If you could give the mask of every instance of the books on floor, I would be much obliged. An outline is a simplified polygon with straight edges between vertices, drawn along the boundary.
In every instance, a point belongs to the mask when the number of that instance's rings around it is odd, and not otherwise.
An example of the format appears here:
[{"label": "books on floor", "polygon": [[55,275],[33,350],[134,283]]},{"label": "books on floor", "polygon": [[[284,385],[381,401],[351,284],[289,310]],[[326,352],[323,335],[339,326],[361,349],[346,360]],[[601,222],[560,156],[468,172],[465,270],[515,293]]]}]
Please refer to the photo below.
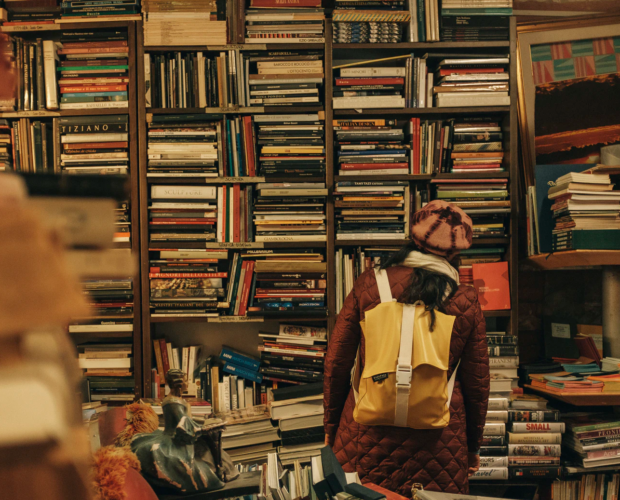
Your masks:
[{"label": "books on floor", "polygon": [[[388,239],[401,240],[408,238],[408,215],[410,211],[410,197],[409,186],[406,181],[378,181],[376,182],[337,182],[334,194],[334,199],[336,226],[336,240]],[[341,187],[350,188],[343,191],[339,191]],[[349,184],[361,184],[354,186]]]},{"label": "books on floor", "polygon": [[250,6],[245,12],[245,43],[282,43],[286,44],[297,43],[324,43],[324,22],[325,16],[320,0],[310,0],[302,2],[294,2],[289,6],[285,6],[276,0],[250,0]]},{"label": "books on floor", "polygon": [[141,4],[144,21],[144,46],[202,45],[226,45],[233,33],[227,33],[227,17],[233,17],[233,4],[218,10],[218,5],[214,2],[205,2],[194,0],[173,1],[169,0],[142,0]]},{"label": "books on floor", "polygon": [[[263,176],[268,180],[274,177],[294,177],[303,180],[324,181],[326,169],[326,153],[324,141],[324,121],[319,119],[319,114],[295,114],[293,115],[256,115],[252,118],[256,125],[256,148],[258,159],[258,175]],[[309,91],[318,94],[317,84],[286,84],[264,86],[265,89],[273,87],[277,90],[252,90],[251,93],[263,93],[279,92],[278,87],[284,87],[292,92]],[[260,215],[260,220],[266,220],[273,218],[269,215]],[[263,88],[261,85],[253,88]],[[299,86],[304,88],[295,89]]]}]

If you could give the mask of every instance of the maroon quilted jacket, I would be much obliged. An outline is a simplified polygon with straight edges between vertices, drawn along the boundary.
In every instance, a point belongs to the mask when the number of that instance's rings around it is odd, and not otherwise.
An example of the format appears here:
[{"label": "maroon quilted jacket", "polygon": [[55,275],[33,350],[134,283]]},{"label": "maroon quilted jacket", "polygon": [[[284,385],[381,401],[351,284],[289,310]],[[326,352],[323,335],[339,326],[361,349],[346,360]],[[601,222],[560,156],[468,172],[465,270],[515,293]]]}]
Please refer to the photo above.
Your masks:
[{"label": "maroon quilted jacket", "polygon": [[[449,425],[441,430],[417,430],[384,426],[367,426],[356,423],[353,418],[354,399],[350,384],[350,375],[360,341],[363,361],[365,344],[359,323],[366,312],[381,303],[374,273],[370,269],[360,276],[345,301],[330,339],[326,360],[324,386],[325,432],[332,439],[334,452],[347,472],[357,471],[363,482],[372,482],[409,498],[412,483],[420,483],[429,490],[468,494],[467,453],[479,450],[486,416],[490,384],[485,322],[475,289],[462,285],[446,306],[446,313],[455,317],[450,349],[449,377],[460,359],[460,365],[450,407],[451,417]],[[397,266],[387,270],[393,297],[399,297],[409,283],[412,268]]]}]

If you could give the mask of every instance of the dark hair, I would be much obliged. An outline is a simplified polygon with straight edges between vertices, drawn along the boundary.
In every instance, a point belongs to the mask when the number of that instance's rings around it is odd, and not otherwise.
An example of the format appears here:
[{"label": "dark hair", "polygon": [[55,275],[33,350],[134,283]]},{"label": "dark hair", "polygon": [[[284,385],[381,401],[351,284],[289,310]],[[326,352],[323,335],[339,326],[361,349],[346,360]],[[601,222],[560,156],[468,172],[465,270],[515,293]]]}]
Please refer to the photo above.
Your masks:
[{"label": "dark hair", "polygon": [[185,380],[185,374],[182,370],[176,369],[170,369],[165,376],[166,382],[170,389],[181,388]]},{"label": "dark hair", "polygon": [[[408,304],[412,304],[419,300],[423,301],[425,305],[425,309],[430,312],[431,318],[430,330],[434,330],[435,318],[435,308],[441,312],[445,312],[444,305],[455,293],[458,287],[456,281],[446,275],[437,273],[424,269],[414,268],[410,282],[399,298],[399,302]],[[381,264],[381,269],[386,269],[392,266],[401,265],[411,251],[418,251],[422,253],[428,253],[420,248],[412,241],[390,256],[385,262]]]}]

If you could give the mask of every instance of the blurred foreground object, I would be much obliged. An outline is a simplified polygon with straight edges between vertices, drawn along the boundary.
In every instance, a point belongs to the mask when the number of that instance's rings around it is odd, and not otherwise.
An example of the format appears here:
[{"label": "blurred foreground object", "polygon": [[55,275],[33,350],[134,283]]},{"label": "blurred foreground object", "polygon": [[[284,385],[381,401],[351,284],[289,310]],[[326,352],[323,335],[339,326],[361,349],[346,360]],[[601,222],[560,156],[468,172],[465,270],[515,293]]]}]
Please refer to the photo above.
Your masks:
[{"label": "blurred foreground object", "polygon": [[72,345],[62,328],[72,317],[87,314],[88,308],[80,292],[78,280],[67,271],[60,241],[51,230],[45,229],[38,216],[28,205],[25,186],[20,178],[7,174],[0,174],[0,242],[0,362],[0,482],[3,498],[14,500],[31,499],[44,500],[89,499],[88,465],[91,459],[88,438],[82,425],[76,390],[80,376]]}]

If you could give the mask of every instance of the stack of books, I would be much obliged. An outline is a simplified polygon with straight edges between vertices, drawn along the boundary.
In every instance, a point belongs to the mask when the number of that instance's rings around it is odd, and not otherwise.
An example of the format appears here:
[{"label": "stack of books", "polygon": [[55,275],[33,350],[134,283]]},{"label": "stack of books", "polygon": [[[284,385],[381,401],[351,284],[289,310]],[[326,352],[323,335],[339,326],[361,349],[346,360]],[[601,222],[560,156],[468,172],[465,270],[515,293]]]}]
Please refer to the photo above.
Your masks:
[{"label": "stack of books", "polygon": [[400,246],[392,247],[372,247],[368,248],[358,247],[349,248],[345,249],[341,248],[337,250],[335,263],[336,277],[336,311],[339,312],[346,298],[352,289],[355,282],[360,275],[368,269],[372,269],[379,266],[389,258],[391,254],[399,250]]},{"label": "stack of books", "polygon": [[[450,152],[458,155],[450,160],[446,172],[463,173],[483,172],[490,173],[504,171],[503,162],[503,134],[498,122],[494,121],[461,121],[454,123],[451,132],[451,148]],[[479,155],[463,157],[457,153],[497,153],[497,156],[485,156]]]},{"label": "stack of books", "polygon": [[[299,51],[295,50],[284,53],[277,51],[267,51],[242,53],[242,62],[244,85],[249,84],[249,95],[242,89],[243,97],[242,101],[246,106],[284,104],[297,105],[305,103],[316,105],[322,101],[320,93],[324,78],[323,62],[323,51],[315,50]],[[274,70],[279,68],[283,69],[281,73],[265,72],[269,69]],[[262,67],[263,73],[259,71]]]},{"label": "stack of books", "polygon": [[[455,181],[443,179],[433,179],[432,183],[437,186],[436,197],[438,199],[456,204],[465,210],[472,219],[473,227],[473,238],[481,243],[490,238],[503,238],[507,236],[506,229],[506,220],[508,207],[497,206],[493,207],[494,202],[506,203],[508,196],[507,179],[463,179]],[[487,208],[480,208],[488,203],[492,205]]]},{"label": "stack of books", "polygon": [[474,58],[459,57],[441,60],[436,70],[434,80],[437,86],[432,90],[435,94],[435,107],[495,106],[510,106],[509,90],[506,82],[510,79],[507,69],[510,60],[508,55],[502,57]]},{"label": "stack of books", "polygon": [[[54,128],[51,122],[23,118],[11,122],[11,127],[2,127],[0,130],[10,130],[11,135],[6,135],[1,149],[7,152],[2,154],[5,169],[11,169],[17,172],[32,173],[51,173],[55,171],[54,156]],[[8,156],[10,150],[12,157]]]},{"label": "stack of books", "polygon": [[[250,302],[247,309],[249,315],[256,315],[261,316],[266,314],[279,317],[293,317],[316,316],[321,317],[327,315],[326,292],[326,279],[315,277],[326,274],[327,268],[322,256],[310,253],[301,253],[292,257],[284,255],[280,260],[277,255],[250,263],[250,275],[253,280],[250,295]],[[305,277],[299,276],[295,277],[285,275],[294,272]]]},{"label": "stack of books", "polygon": [[101,280],[91,279],[82,281],[83,289],[95,316],[103,318],[109,317],[124,316],[133,317],[133,281],[130,277],[125,279],[115,279]]},{"label": "stack of books", "polygon": [[217,196],[216,186],[151,185],[149,212],[149,238],[152,245],[161,242],[200,242],[215,241],[217,236],[217,227],[218,217],[216,200]]},{"label": "stack of books", "polygon": [[118,383],[114,388],[111,384],[107,387],[95,383],[94,387],[90,387],[90,398],[94,401],[110,401],[130,402],[134,400],[132,348],[131,344],[115,344],[107,343],[95,344],[87,343],[78,346],[78,359],[80,368],[85,370],[84,375],[90,381],[99,377],[125,379],[127,383],[122,388]]},{"label": "stack of books", "polygon": [[[505,452],[505,443],[506,423],[501,419],[497,421],[492,419],[497,416],[493,414],[491,419],[487,418],[483,432],[483,438],[480,461],[480,468],[475,474],[470,477],[470,480],[500,480],[508,478],[508,458]],[[499,413],[503,416],[507,407],[507,399],[491,394],[491,398],[489,401],[489,411],[495,413]]]},{"label": "stack of books", "polygon": [[410,173],[409,154],[410,145],[405,143],[405,137],[403,128],[398,126],[396,120],[374,119],[367,120],[334,120],[333,125],[336,136],[335,145],[339,167],[338,175],[397,175]]},{"label": "stack of books", "polygon": [[[124,108],[128,107],[129,66],[128,61],[129,51],[126,31],[115,30],[111,32],[94,32],[87,35],[83,32],[66,32],[61,35],[61,47],[56,51],[60,59],[57,70],[59,75],[60,93],[60,109]],[[48,59],[44,62],[48,65]],[[53,58],[50,64],[54,64]]]},{"label": "stack of books", "polygon": [[333,43],[397,43],[402,41],[404,29],[411,19],[411,15],[406,9],[402,0],[389,0],[385,2],[371,2],[344,0],[336,0],[332,14],[333,26]]},{"label": "stack of books", "polygon": [[[235,377],[236,385],[243,383],[242,379],[261,384],[263,378],[259,371],[260,365],[260,361],[251,356],[227,346],[223,346],[219,356],[221,363],[221,371]],[[239,393],[236,389],[233,393],[233,398],[231,408],[236,409],[245,405],[239,405]],[[243,397],[245,397],[245,388],[243,388]]]},{"label": "stack of books", "polygon": [[[587,375],[577,373],[566,375],[563,371],[555,374],[530,374],[531,383],[532,387],[537,387],[551,392],[562,393],[599,393],[603,392],[604,382],[596,379],[592,380]],[[598,372],[598,366],[595,364],[596,368],[595,372]]]},{"label": "stack of books", "polygon": [[[129,167],[129,128],[127,115],[108,115],[104,116],[85,116],[54,118],[54,131],[60,135],[60,149],[59,160],[56,164],[61,173],[78,174],[88,174],[127,175]],[[47,134],[49,143],[52,136],[48,128]],[[51,161],[48,160],[48,169]]]},{"label": "stack of books", "polygon": [[[502,331],[487,331],[488,354],[490,359],[491,386],[496,388],[496,392],[505,392],[507,396],[511,394],[512,389],[518,387],[518,376],[517,372],[519,349],[517,342],[517,337]],[[499,358],[504,358],[501,362]],[[501,365],[510,365],[505,367]]]},{"label": "stack of books", "polygon": [[322,363],[325,356],[327,344],[326,329],[322,327],[288,325],[280,324],[280,334],[261,332],[259,336],[263,343],[259,348],[260,353],[274,353],[293,357],[292,361],[284,359],[271,360],[263,363],[260,369],[264,379],[275,382],[289,384],[303,384],[321,382],[323,378],[323,367]]},{"label": "stack of books", "polygon": [[[382,60],[370,60],[338,66],[334,68],[339,73],[335,78],[333,101],[333,109],[362,108],[404,108],[406,104],[405,96],[411,86],[411,76],[406,67],[384,67]],[[411,61],[411,56],[403,56],[398,60],[405,61]],[[367,67],[368,63],[374,66]]]},{"label": "stack of books", "polygon": [[571,460],[586,468],[591,468],[616,465],[620,463],[620,420],[612,414],[603,414],[573,415],[569,414],[564,418],[568,430],[564,442],[565,447],[569,452]]},{"label": "stack of books", "polygon": [[81,0],[70,0],[62,2],[62,12],[61,17],[67,19],[67,22],[79,22],[83,19],[91,19],[94,17],[105,19],[113,16],[115,20],[122,20],[126,19],[130,20],[141,19],[139,12],[139,4],[138,0],[125,0],[121,3],[115,3],[110,0],[91,0],[86,4]]},{"label": "stack of books", "polygon": [[[169,276],[168,281],[177,280],[179,288],[171,290],[160,289],[151,291],[150,305],[152,317],[178,317],[201,317],[218,316],[218,301],[224,297],[224,289],[181,289],[180,285],[185,278],[171,278],[175,276],[202,276],[198,280],[211,280],[210,276],[223,281],[228,273],[220,271],[219,261],[228,259],[228,254],[226,250],[214,250],[200,249],[190,250],[168,249],[158,249],[150,248],[150,275],[157,276]],[[175,210],[168,213],[159,209],[155,209],[150,212],[150,217],[157,217],[176,214]]]},{"label": "stack of books", "polygon": [[556,185],[549,189],[548,196],[553,202],[551,208],[555,224],[552,234],[552,251],[587,249],[620,249],[620,193],[613,190],[613,185],[608,174],[574,173],[569,173],[557,179]]},{"label": "stack of books", "polygon": [[[318,114],[298,114],[293,115],[255,115],[254,120],[257,124],[257,148],[259,156],[258,165],[259,175],[268,179],[274,177],[289,177],[293,176],[302,180],[324,180],[326,168],[326,155],[324,141],[324,122],[320,120]],[[317,84],[303,84],[313,87]],[[309,89],[318,92],[317,88]]]},{"label": "stack of books", "polygon": [[235,410],[216,414],[218,418],[226,421],[226,428],[222,436],[222,447],[230,456],[234,463],[256,463],[266,461],[268,453],[273,452],[276,444],[279,440],[278,427],[274,426],[270,418],[270,408],[265,405],[241,407]]},{"label": "stack of books", "polygon": [[320,89],[324,79],[323,51],[291,50],[283,54],[277,51],[269,52],[253,52],[245,53],[243,65],[245,80],[250,84],[250,95],[245,95],[243,102],[248,106],[318,106],[322,101]]},{"label": "stack of books", "polygon": [[155,121],[148,124],[148,150],[147,177],[217,177],[219,172],[221,150],[219,142],[219,135],[221,131],[220,122],[209,121],[205,116],[196,121],[192,118],[196,115],[189,115],[183,119],[172,122],[166,120]]},{"label": "stack of books", "polygon": [[440,22],[439,17],[440,9],[438,0],[409,0],[408,3],[411,14],[411,18],[409,22],[408,37],[408,42],[425,42],[440,41]]},{"label": "stack of books", "polygon": [[[325,210],[326,197],[328,193],[324,183],[309,183],[282,184],[260,183],[256,186],[257,194],[253,210],[255,229],[255,241],[261,242],[280,241],[315,242],[326,241]],[[282,150],[288,149],[282,146]]]},{"label": "stack of books", "polygon": [[620,473],[607,472],[599,474],[583,474],[574,479],[556,479],[551,486],[551,500],[568,500],[579,497],[582,491],[585,498],[602,498],[596,493],[598,492],[605,500],[615,498],[618,494],[620,487]]},{"label": "stack of books", "polygon": [[383,181],[379,183],[374,182],[370,185],[357,185],[351,186],[349,182],[337,183],[334,193],[336,226],[336,240],[393,239],[402,240],[408,237],[408,217],[410,205],[410,192],[408,183],[401,181]]},{"label": "stack of books", "polygon": [[[135,382],[133,376],[92,376],[87,376],[88,387],[91,401],[103,401],[107,403],[116,401],[125,403],[134,401]],[[125,348],[127,345],[130,349],[128,359],[131,359],[131,344],[122,344]],[[110,344],[104,344],[108,348],[114,347]]]},{"label": "stack of books", "polygon": [[199,46],[204,45],[226,45],[229,39],[227,35],[227,16],[232,17],[232,2],[230,8],[219,9],[215,2],[205,2],[201,0],[142,0],[142,10],[144,21],[144,46],[164,46],[187,45]]},{"label": "stack of books", "polygon": [[[565,423],[557,421],[558,412],[547,407],[547,400],[541,397],[530,395],[520,395],[511,398],[511,411],[522,412],[521,415],[538,416],[543,415],[542,419],[526,421],[513,420],[509,424],[509,431],[507,435],[509,450],[509,466],[511,478],[535,479],[539,478],[552,479],[558,478],[561,472],[560,461],[562,434],[565,430]],[[553,414],[553,418],[544,418],[546,413]]]},{"label": "stack of books", "polygon": [[276,0],[250,0],[250,8],[245,11],[246,30],[245,43],[324,43],[324,22],[325,16],[324,11],[321,7],[321,0],[297,0],[284,4]]},{"label": "stack of books", "polygon": [[239,90],[241,71],[237,72],[237,67],[240,63],[240,56],[238,52],[231,50],[214,53],[194,52],[179,52],[145,53],[145,64],[151,69],[146,73],[147,85],[147,107],[162,108],[189,108],[220,107],[224,108],[239,104]]},{"label": "stack of books", "polygon": [[[442,0],[441,9],[441,27],[440,32],[442,41],[474,42],[479,41],[504,41],[509,39],[510,16],[512,15],[513,0],[493,0],[472,3],[468,0]],[[422,0],[417,1],[424,4]]]}]

